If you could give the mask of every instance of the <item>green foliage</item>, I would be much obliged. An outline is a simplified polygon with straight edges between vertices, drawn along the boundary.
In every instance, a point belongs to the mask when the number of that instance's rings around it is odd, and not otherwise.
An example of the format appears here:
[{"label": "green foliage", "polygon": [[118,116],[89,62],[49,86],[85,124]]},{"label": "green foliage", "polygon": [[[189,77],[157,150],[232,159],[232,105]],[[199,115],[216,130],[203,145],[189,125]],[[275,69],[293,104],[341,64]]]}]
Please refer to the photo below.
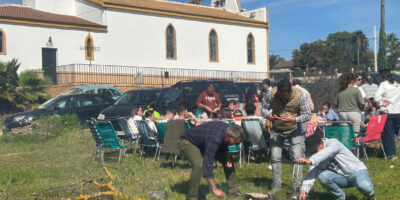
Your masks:
[{"label": "green foliage", "polygon": [[361,31],[355,31],[353,32],[338,32],[330,34],[326,40],[320,40],[309,43],[302,44],[298,50],[293,51],[293,59],[295,67],[305,70],[309,74],[316,71],[321,71],[327,74],[332,74],[336,68],[340,72],[350,72],[352,67],[356,71],[364,71],[368,67],[373,65],[373,53],[368,48],[369,44],[366,35]]},{"label": "green foliage", "polygon": [[274,66],[278,64],[278,63],[285,62],[285,59],[279,56],[280,55],[271,54],[269,57],[269,64],[271,69],[275,67]]},{"label": "green foliage", "polygon": [[57,137],[72,131],[75,131],[80,129],[80,122],[76,114],[66,114],[68,115],[56,116],[52,116],[42,117],[34,123],[33,127],[33,131],[37,132],[51,138],[52,137]]},{"label": "green foliage", "polygon": [[388,68],[387,57],[386,52],[387,44],[385,30],[381,29],[379,35],[379,44],[378,61],[378,68],[381,69],[379,70]]},{"label": "green foliage", "polygon": [[11,112],[15,111],[19,108],[25,109],[49,99],[50,96],[46,93],[51,86],[51,82],[47,79],[40,79],[35,72],[28,72],[30,71],[23,72],[18,76],[17,72],[21,64],[19,63],[17,59],[13,59],[10,61],[5,63],[0,61],[0,94],[1,112]]},{"label": "green foliage", "polygon": [[388,57],[387,61],[388,65],[389,68],[393,69],[400,56],[400,41],[397,37],[395,33],[392,33],[387,35],[387,41],[388,47],[387,49],[389,54]]}]

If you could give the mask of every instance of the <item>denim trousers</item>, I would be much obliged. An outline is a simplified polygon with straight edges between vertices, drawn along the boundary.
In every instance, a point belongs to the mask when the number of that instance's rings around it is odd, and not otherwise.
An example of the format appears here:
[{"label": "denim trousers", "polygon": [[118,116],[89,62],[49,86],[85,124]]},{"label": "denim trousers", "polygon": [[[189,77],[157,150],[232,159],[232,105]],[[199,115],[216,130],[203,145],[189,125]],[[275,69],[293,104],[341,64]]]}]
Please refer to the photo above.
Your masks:
[{"label": "denim trousers", "polygon": [[388,114],[388,116],[381,136],[382,142],[384,146],[384,150],[388,158],[395,157],[396,155],[395,135],[399,131],[400,121],[400,114]]},{"label": "denim trousers", "polygon": [[282,184],[281,181],[281,171],[282,149],[285,139],[289,139],[291,154],[291,159],[294,163],[292,184],[293,190],[297,190],[300,188],[302,179],[302,165],[297,164],[297,159],[304,157],[305,146],[304,141],[305,141],[304,134],[302,134],[301,127],[295,129],[289,133],[283,133],[272,130],[270,141],[271,145],[271,157],[273,176],[273,182],[275,188],[280,188]]},{"label": "denim trousers", "polygon": [[371,181],[367,170],[360,170],[349,175],[345,176],[339,174],[329,170],[324,170],[326,171],[321,172],[318,178],[322,185],[331,193],[335,196],[337,200],[346,200],[346,194],[340,189],[343,188],[356,187],[359,191],[368,197],[374,195],[374,187]]},{"label": "denim trousers", "polygon": [[[203,170],[203,157],[199,148],[186,139],[181,139],[180,144],[181,149],[184,154],[191,163],[192,165],[192,169],[189,182],[189,190],[187,196],[187,200],[198,200],[198,195],[199,187]],[[226,156],[224,155],[217,154],[215,159],[219,161],[223,166],[225,176],[228,183],[229,193],[233,192],[238,191],[238,187],[236,179],[234,164],[232,161],[232,168],[226,167]]]}]

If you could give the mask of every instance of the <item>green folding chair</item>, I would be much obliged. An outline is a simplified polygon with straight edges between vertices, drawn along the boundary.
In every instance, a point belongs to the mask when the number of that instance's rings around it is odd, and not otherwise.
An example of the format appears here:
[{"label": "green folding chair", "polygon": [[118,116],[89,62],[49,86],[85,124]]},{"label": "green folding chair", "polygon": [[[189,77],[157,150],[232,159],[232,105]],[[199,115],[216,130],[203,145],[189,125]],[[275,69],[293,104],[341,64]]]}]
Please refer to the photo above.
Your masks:
[{"label": "green folding chair", "polygon": [[324,129],[324,133],[326,138],[335,138],[340,141],[343,145],[350,149],[354,150],[357,157],[359,157],[359,150],[360,144],[356,140],[360,138],[356,138],[354,128],[351,122],[341,121],[337,122],[332,122],[326,123]]},{"label": "green folding chair", "polygon": [[109,121],[96,121],[96,128],[99,134],[101,139],[103,142],[103,144],[100,148],[100,152],[101,162],[103,166],[104,164],[104,149],[114,149],[119,150],[119,155],[118,162],[119,164],[120,160],[125,148],[126,148],[130,145],[122,145],[111,122]]}]

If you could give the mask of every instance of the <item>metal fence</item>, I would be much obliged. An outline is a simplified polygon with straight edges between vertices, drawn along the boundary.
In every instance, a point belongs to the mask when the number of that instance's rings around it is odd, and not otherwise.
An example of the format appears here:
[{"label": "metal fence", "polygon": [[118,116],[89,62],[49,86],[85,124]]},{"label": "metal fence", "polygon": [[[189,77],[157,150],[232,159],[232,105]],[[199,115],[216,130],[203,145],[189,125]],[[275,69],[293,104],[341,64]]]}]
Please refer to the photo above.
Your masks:
[{"label": "metal fence", "polygon": [[152,86],[158,87],[169,86],[183,80],[208,79],[226,79],[239,82],[252,81],[260,81],[267,77],[267,72],[255,72],[233,71],[211,70],[190,69],[176,68],[165,68],[147,67],[127,66],[105,65],[73,64],[57,66],[57,84],[62,85],[97,84],[105,84],[123,87],[141,87]]}]

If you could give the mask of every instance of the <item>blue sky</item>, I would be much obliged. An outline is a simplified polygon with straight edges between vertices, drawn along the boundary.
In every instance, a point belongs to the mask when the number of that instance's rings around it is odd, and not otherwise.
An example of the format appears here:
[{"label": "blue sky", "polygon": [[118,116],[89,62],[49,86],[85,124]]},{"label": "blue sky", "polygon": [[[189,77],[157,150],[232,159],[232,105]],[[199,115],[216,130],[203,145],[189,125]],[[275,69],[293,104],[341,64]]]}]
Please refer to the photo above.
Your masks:
[{"label": "blue sky", "polygon": [[[291,59],[292,51],[300,46],[300,44],[326,38],[328,34],[340,31],[349,31],[362,30],[370,40],[370,48],[373,48],[373,26],[376,25],[379,34],[380,22],[380,0],[240,0],[242,7],[248,10],[264,7],[268,7],[269,12],[270,34],[270,53],[278,54],[287,59]],[[386,33],[395,32],[400,38],[400,0],[386,0]],[[0,3],[21,3],[22,0],[0,0]],[[203,0],[205,4],[209,5],[211,0]],[[178,1],[188,1],[186,0],[175,0]]]}]

